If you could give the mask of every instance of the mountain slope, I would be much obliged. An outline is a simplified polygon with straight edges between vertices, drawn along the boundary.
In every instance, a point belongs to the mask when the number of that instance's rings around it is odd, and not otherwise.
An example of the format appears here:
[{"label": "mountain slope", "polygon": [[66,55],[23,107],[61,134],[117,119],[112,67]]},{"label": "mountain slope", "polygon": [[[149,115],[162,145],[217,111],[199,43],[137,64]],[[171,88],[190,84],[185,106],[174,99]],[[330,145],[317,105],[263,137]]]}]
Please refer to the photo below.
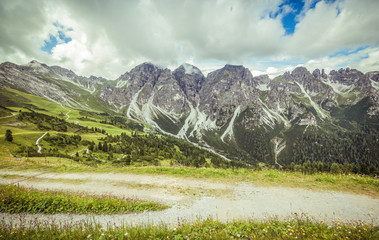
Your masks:
[{"label": "mountain slope", "polygon": [[[311,73],[305,67],[299,67],[273,79],[263,76],[254,77],[248,69],[242,66],[226,65],[222,68],[210,73],[205,77],[197,67],[185,63],[173,71],[158,67],[150,63],[141,64],[113,81],[94,77],[87,78],[78,76],[72,71],[55,66],[52,67],[33,61],[22,67],[11,63],[0,64],[0,84],[28,92],[74,108],[120,113],[137,122],[145,125],[146,131],[156,131],[183,139],[216,152],[227,158],[244,161],[254,165],[264,163],[280,167],[308,161],[359,163],[367,163],[378,166],[379,98],[379,72],[362,73],[357,70],[348,68],[326,73],[317,69]],[[361,140],[365,144],[358,144]]]}]

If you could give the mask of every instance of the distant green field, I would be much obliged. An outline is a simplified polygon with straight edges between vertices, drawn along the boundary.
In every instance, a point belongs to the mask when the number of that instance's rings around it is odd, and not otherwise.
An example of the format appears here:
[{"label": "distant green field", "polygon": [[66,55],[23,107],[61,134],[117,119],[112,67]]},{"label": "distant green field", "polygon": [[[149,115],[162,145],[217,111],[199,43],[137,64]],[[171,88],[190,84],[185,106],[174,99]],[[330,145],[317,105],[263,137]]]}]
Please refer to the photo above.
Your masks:
[{"label": "distant green field", "polygon": [[[2,94],[12,106],[7,106],[8,109],[12,111],[15,116],[6,118],[0,117],[0,156],[8,156],[10,152],[14,152],[21,146],[35,146],[36,141],[45,131],[38,129],[35,125],[28,122],[18,120],[18,116],[20,112],[30,112],[29,108],[35,112],[58,118],[63,119],[70,123],[78,124],[85,127],[103,129],[109,134],[113,135],[117,135],[124,133],[131,135],[129,130],[120,128],[109,124],[103,124],[99,121],[103,119],[97,119],[94,117],[88,117],[88,121],[83,121],[82,119],[81,110],[75,109],[52,102],[41,97],[26,93],[13,89],[1,87],[0,89]],[[103,137],[104,135],[100,133],[77,133],[80,134],[83,140],[93,141],[97,143],[99,138]],[[7,129],[12,131],[14,139],[12,143],[5,141],[5,133]],[[84,148],[81,146],[76,149],[69,148],[67,149],[69,153],[74,153]],[[11,116],[11,112],[7,110],[2,110],[2,116]],[[40,143],[41,147],[47,144],[42,139]],[[58,132],[49,130],[49,134],[58,134]],[[69,131],[64,133],[70,135],[75,133]],[[100,112],[94,111],[94,115]]]}]

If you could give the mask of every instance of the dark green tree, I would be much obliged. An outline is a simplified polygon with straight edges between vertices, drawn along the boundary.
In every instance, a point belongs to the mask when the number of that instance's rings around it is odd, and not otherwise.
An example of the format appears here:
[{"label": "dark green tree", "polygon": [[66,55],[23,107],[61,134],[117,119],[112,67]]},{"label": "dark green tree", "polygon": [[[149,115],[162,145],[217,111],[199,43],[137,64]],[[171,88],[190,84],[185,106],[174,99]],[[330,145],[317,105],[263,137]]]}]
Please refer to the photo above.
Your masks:
[{"label": "dark green tree", "polygon": [[6,132],[5,137],[7,141],[12,142],[13,140],[13,138],[11,130],[7,129]]},{"label": "dark green tree", "polygon": [[103,150],[104,152],[108,152],[108,149],[107,142],[104,142],[103,146]]}]

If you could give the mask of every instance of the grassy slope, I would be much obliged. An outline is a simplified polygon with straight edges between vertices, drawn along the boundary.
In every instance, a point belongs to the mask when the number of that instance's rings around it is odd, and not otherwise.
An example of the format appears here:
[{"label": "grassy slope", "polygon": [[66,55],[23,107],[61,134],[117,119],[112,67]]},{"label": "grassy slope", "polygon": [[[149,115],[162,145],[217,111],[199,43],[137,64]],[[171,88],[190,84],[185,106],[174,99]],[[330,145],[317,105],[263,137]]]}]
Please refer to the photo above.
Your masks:
[{"label": "grassy slope", "polygon": [[86,214],[90,213],[101,214],[127,213],[136,212],[141,212],[147,210],[153,211],[166,209],[168,207],[152,202],[144,202],[126,198],[119,198],[112,196],[94,196],[86,194],[72,193],[67,193],[55,191],[41,191],[15,186],[0,186],[0,212],[19,213],[43,213],[47,214],[66,213]]},{"label": "grassy slope", "polygon": [[[7,108],[13,110],[17,114],[18,111],[28,112],[28,107],[32,107],[34,111],[47,115],[65,119],[68,117],[65,115],[68,111],[70,118],[66,121],[70,122],[77,123],[83,126],[94,127],[103,129],[110,134],[120,134],[124,132],[130,136],[131,132],[127,130],[119,128],[115,126],[92,121],[82,121],[78,118],[83,117],[80,113],[80,110],[70,108],[47,100],[41,97],[22,92],[17,90],[1,87],[1,94],[10,102],[12,106]],[[0,156],[8,156],[10,152],[12,152],[17,149],[19,145],[34,145],[36,141],[44,132],[36,128],[33,124],[29,124],[18,126],[9,126],[9,124],[18,122],[17,115],[13,117],[0,119]],[[97,139],[103,137],[104,135],[97,133],[87,133],[81,134],[82,139],[97,142]],[[14,139],[13,143],[6,142],[4,138],[5,132],[8,128],[12,131]],[[59,132],[52,131],[48,131],[52,134],[56,134]],[[72,148],[69,153],[76,152]],[[73,134],[71,131],[64,134]],[[97,120],[93,118],[89,118],[95,121]],[[44,144],[42,139],[41,146]]]}]

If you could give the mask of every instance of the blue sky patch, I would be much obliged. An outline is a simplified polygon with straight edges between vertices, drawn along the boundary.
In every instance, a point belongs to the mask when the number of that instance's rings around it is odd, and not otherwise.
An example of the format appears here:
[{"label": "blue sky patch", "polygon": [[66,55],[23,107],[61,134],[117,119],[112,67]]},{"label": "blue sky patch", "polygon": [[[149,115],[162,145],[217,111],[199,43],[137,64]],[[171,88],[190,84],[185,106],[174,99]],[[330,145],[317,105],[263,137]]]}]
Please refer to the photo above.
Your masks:
[{"label": "blue sky patch", "polygon": [[[283,27],[285,30],[285,35],[292,35],[295,31],[296,26],[299,21],[300,14],[304,14],[301,12],[304,10],[305,4],[305,0],[285,0],[280,6],[279,5],[280,9],[277,13],[269,17],[273,17],[275,18],[280,14],[284,14],[281,20],[282,22]],[[321,0],[314,0],[305,10],[307,11],[311,9],[314,9],[316,5]],[[336,1],[334,0],[326,0],[324,1],[328,4],[333,3]],[[287,13],[286,9],[290,8],[292,10],[288,12]]]},{"label": "blue sky patch", "polygon": [[334,58],[332,57],[342,56],[346,56],[357,53],[365,49],[369,48],[369,46],[362,46],[358,48],[351,50],[353,49],[343,49],[334,53],[329,56],[329,57]]},{"label": "blue sky patch", "polygon": [[72,41],[72,38],[66,36],[65,32],[69,31],[73,31],[73,29],[71,28],[66,28],[62,25],[57,22],[53,23],[53,24],[56,28],[57,31],[55,35],[51,34],[49,34],[49,38],[48,40],[44,40],[44,47],[43,45],[40,49],[45,52],[51,55],[52,53],[52,49],[59,44],[66,43]]}]

